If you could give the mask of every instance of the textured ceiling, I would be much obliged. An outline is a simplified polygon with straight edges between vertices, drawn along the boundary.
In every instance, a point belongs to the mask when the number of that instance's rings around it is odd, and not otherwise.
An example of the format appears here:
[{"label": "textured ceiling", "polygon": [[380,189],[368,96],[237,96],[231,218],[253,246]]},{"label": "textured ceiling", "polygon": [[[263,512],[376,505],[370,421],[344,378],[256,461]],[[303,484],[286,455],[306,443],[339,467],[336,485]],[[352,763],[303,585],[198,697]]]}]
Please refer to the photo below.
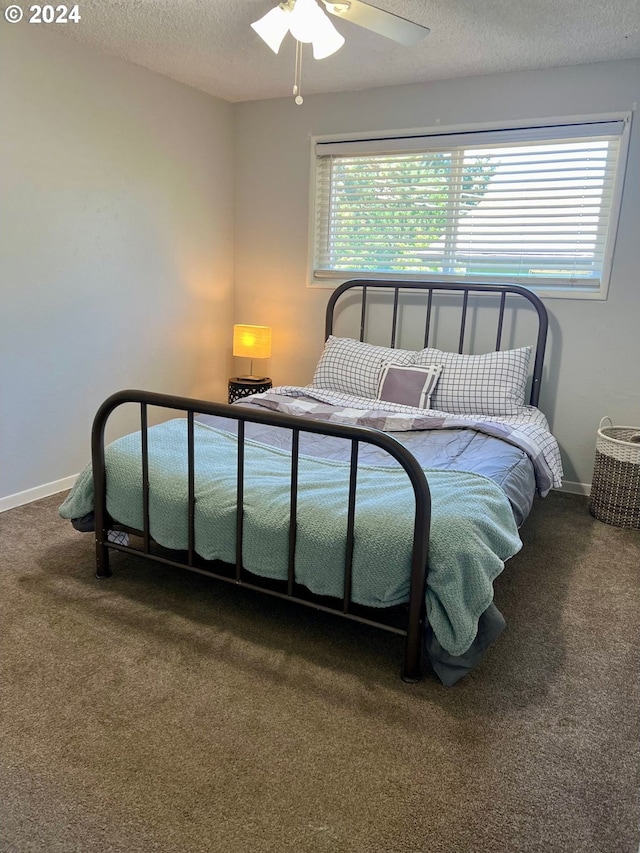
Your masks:
[{"label": "textured ceiling", "polygon": [[[640,57],[640,0],[376,0],[376,5],[432,28],[430,35],[416,46],[406,47],[335,17],[331,19],[346,38],[346,44],[333,56],[320,61],[313,60],[309,46],[305,46],[302,79],[303,93],[334,92],[441,79]],[[276,4],[276,0],[80,0],[81,21],[77,24],[49,25],[54,31],[232,102],[291,95],[294,65],[294,43],[289,35],[276,57],[249,26]]]}]

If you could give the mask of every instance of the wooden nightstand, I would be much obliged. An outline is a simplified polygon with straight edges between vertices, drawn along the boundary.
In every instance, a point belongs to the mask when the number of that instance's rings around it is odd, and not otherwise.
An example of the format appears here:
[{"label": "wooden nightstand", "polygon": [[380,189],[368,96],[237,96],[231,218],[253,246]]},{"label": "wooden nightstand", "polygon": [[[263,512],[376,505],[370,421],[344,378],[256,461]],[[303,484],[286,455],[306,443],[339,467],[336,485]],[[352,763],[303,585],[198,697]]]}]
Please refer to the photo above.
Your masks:
[{"label": "wooden nightstand", "polygon": [[229,380],[228,387],[228,402],[231,404],[249,395],[264,392],[268,390],[272,387],[272,380],[268,377],[260,379],[252,379],[241,377],[233,377]]}]

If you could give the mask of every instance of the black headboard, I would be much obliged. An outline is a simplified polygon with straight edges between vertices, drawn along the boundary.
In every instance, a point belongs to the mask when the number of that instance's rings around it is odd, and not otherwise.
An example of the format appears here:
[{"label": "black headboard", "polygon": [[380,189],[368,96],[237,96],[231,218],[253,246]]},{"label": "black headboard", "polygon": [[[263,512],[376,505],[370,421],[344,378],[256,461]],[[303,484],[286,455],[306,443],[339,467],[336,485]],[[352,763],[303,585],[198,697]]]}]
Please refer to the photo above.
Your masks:
[{"label": "black headboard", "polygon": [[455,298],[460,303],[460,320],[457,352],[463,353],[470,295],[495,295],[496,323],[495,349],[500,350],[502,346],[505,312],[508,298],[516,297],[524,300],[537,311],[537,334],[534,346],[534,357],[530,401],[530,405],[538,406],[548,326],[548,320],[546,308],[539,298],[526,288],[515,285],[480,285],[457,283],[354,279],[339,286],[331,295],[326,310],[325,337],[333,333],[336,306],[341,297],[348,292],[350,296],[359,295],[360,313],[360,327],[359,340],[364,342],[367,325],[367,298],[370,291],[389,293],[390,321],[390,346],[395,347],[398,334],[399,307],[402,293],[423,294],[425,315],[423,347],[428,347],[432,331],[434,296],[445,294]]}]

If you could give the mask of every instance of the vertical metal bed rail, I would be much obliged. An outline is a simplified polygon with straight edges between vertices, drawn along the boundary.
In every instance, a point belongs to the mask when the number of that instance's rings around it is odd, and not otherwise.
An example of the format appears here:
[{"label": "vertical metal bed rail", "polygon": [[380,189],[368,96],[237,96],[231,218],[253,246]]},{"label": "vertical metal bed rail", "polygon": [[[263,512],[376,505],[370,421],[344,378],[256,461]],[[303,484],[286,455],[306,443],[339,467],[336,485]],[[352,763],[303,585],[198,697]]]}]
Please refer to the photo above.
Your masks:
[{"label": "vertical metal bed rail", "polygon": [[500,350],[502,338],[503,325],[505,308],[506,302],[506,292],[503,291],[501,295],[496,340],[495,350]]},{"label": "vertical metal bed rail", "polygon": [[393,309],[392,322],[392,327],[391,342],[390,344],[391,348],[395,348],[397,328],[399,294],[400,288],[395,286],[394,291]]},{"label": "vertical metal bed rail", "polygon": [[548,317],[543,304],[539,298],[531,294],[531,300],[536,308],[539,318],[539,323],[532,383],[530,397],[530,405],[534,406],[538,406],[544,359],[548,329]]},{"label": "vertical metal bed rail", "polygon": [[108,536],[108,518],[106,506],[106,472],[104,438],[105,426],[110,409],[105,402],[100,408],[94,419],[91,437],[92,468],[94,487],[94,521],[96,560],[96,578],[106,578],[112,576],[109,564],[109,550],[107,546]]},{"label": "vertical metal bed rail", "polygon": [[237,455],[237,481],[236,504],[236,554],[235,575],[236,581],[240,581],[242,576],[243,560],[242,545],[243,547],[243,523],[244,501],[244,473],[245,451],[245,421],[241,419],[238,422]]},{"label": "vertical metal bed rail", "polygon": [[424,344],[424,348],[428,347],[431,319],[432,308],[433,298],[433,289],[429,288],[428,292],[426,317],[425,326]]},{"label": "vertical metal bed rail", "polygon": [[195,561],[195,453],[194,430],[194,412],[190,409],[187,413],[187,442],[188,464],[188,564],[191,568]]},{"label": "vertical metal bed rail", "polygon": [[287,588],[287,594],[292,597],[293,594],[295,581],[295,552],[297,533],[297,506],[298,484],[299,458],[299,430],[294,428],[292,432],[291,467],[290,494],[290,507],[288,549]]},{"label": "vertical metal bed rail", "polygon": [[468,305],[468,300],[469,292],[465,291],[463,295],[463,300],[461,317],[460,330],[460,334],[458,348],[458,352],[461,353],[463,352],[464,344],[464,337],[466,325],[466,320]]},{"label": "vertical metal bed rail", "polygon": [[363,285],[362,290],[361,316],[360,319],[360,341],[364,341],[365,334],[366,316],[367,285]]},{"label": "vertical metal bed rail", "polygon": [[428,486],[425,492],[418,488],[411,476],[416,500],[416,507],[410,580],[409,607],[402,680],[409,683],[417,683],[420,679],[423,639],[426,616],[426,595],[428,556],[431,519],[431,501]]},{"label": "vertical metal bed rail", "polygon": [[352,575],[355,537],[354,533],[355,525],[356,492],[357,480],[358,441],[352,438],[349,477],[349,487],[347,517],[347,527],[343,595],[343,613],[349,613],[352,587]]},{"label": "vertical metal bed rail", "polygon": [[143,549],[145,554],[150,554],[150,530],[149,507],[149,470],[148,447],[148,419],[147,404],[141,401],[140,406],[141,436],[142,474],[143,500]]}]

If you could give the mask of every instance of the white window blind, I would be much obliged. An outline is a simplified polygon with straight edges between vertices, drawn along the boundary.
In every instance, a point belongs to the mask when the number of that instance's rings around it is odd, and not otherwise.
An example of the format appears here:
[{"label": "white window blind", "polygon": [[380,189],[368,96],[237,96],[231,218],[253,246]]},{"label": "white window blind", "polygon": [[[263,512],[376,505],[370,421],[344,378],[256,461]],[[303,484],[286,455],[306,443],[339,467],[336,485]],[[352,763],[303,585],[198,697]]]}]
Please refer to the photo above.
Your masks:
[{"label": "white window blind", "polygon": [[547,126],[316,143],[316,167],[314,279],[345,277],[360,274],[497,282],[506,281],[538,287],[575,288],[599,291],[611,258],[620,192],[621,140],[627,118]]}]

